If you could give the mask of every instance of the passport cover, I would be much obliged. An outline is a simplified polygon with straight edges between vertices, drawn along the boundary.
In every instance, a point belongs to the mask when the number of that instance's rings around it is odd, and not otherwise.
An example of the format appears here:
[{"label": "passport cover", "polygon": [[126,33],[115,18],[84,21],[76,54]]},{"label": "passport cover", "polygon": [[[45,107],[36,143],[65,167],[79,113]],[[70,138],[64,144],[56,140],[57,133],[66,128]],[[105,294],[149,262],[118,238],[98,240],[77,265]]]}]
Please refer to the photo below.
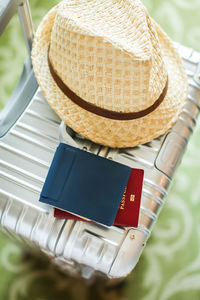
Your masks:
[{"label": "passport cover", "polygon": [[131,168],[122,164],[113,161],[62,143],[60,143],[56,150],[55,154],[48,173],[41,193],[39,201],[53,206],[77,215],[103,224],[109,226],[113,224],[115,218],[126,186],[131,172]]},{"label": "passport cover", "polygon": [[138,226],[139,215],[141,198],[143,181],[144,171],[145,170],[139,169],[132,169],[131,175],[130,175],[128,183],[122,198],[114,223],[119,226],[136,227]]},{"label": "passport cover", "polygon": [[[133,168],[130,175],[127,186],[124,193],[113,225],[131,227],[137,227],[138,225],[139,214],[141,198],[143,181],[144,172],[145,171],[141,169],[137,169]],[[75,220],[86,221],[86,220],[74,215],[64,211],[55,208],[54,211],[54,217],[65,219],[71,219]]]}]

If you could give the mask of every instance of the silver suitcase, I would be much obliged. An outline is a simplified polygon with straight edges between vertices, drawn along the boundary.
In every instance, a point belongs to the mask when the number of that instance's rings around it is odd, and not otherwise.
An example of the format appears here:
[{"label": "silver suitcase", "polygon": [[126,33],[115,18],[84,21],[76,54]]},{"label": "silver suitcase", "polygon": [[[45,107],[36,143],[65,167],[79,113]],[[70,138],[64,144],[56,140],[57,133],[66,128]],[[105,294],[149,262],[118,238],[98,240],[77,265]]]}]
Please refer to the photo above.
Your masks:
[{"label": "silver suitcase", "polygon": [[[163,136],[154,140],[150,143],[133,148],[121,149],[112,149],[95,144],[78,135],[65,125],[48,105],[36,83],[31,66],[30,57],[26,61],[21,78],[11,100],[0,115],[0,213],[1,230],[15,240],[35,251],[40,250],[50,257],[61,268],[73,274],[79,274],[85,278],[99,275],[108,278],[121,278],[130,273],[137,263],[159,213],[162,208],[175,172],[180,162],[196,122],[200,107],[200,54],[186,47],[176,45],[178,51],[183,59],[188,76],[189,86],[188,100],[182,113],[175,125]],[[64,220],[53,218],[53,208],[38,202],[38,198],[56,148],[60,141],[62,141],[104,157],[120,162],[129,166],[143,169],[145,173],[138,228],[110,227],[110,228],[96,224],[70,220]],[[10,1],[6,0],[4,5],[0,6],[0,28],[2,32],[17,6],[20,4],[18,10],[28,50],[30,55],[33,32],[28,2],[20,0]]]}]

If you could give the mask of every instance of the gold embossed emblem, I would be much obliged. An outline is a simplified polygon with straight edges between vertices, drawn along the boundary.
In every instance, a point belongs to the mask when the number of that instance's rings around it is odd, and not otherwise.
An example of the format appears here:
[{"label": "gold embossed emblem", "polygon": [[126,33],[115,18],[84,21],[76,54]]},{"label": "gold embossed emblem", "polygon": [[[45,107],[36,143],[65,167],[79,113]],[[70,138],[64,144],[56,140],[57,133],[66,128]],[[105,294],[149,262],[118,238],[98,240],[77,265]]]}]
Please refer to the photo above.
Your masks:
[{"label": "gold embossed emblem", "polygon": [[130,201],[133,202],[134,202],[135,198],[135,196],[136,195],[132,194],[130,196]]}]

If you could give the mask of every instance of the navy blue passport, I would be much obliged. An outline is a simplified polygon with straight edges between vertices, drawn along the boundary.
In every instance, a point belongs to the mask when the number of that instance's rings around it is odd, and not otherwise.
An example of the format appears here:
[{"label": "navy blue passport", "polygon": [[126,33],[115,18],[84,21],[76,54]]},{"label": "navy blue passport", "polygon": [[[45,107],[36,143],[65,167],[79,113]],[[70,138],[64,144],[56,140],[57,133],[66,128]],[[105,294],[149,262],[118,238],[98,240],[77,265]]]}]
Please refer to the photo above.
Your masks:
[{"label": "navy blue passport", "polygon": [[40,196],[40,201],[77,215],[103,224],[109,226],[113,224],[124,192],[131,173],[131,168],[122,164],[107,159],[65,144],[60,143],[56,151],[48,173]]}]

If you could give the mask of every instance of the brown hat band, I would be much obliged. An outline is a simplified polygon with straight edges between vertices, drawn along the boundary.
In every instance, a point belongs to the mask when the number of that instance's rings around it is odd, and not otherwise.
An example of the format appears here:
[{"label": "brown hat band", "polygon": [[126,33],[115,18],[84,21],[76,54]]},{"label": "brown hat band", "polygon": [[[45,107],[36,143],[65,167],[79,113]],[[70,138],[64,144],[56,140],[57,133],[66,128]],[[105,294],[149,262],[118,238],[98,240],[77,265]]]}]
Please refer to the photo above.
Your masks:
[{"label": "brown hat band", "polygon": [[103,117],[111,119],[120,120],[131,120],[141,118],[149,114],[155,110],[161,103],[164,99],[167,92],[168,86],[168,78],[167,78],[165,86],[162,92],[157,100],[149,107],[143,110],[136,112],[130,112],[126,113],[122,112],[118,112],[105,109],[97,106],[86,101],[74,93],[62,80],[57,74],[54,69],[51,63],[49,56],[49,51],[48,54],[48,59],[49,69],[52,76],[57,85],[66,96],[73,102],[82,108],[90,112],[100,116]]}]

